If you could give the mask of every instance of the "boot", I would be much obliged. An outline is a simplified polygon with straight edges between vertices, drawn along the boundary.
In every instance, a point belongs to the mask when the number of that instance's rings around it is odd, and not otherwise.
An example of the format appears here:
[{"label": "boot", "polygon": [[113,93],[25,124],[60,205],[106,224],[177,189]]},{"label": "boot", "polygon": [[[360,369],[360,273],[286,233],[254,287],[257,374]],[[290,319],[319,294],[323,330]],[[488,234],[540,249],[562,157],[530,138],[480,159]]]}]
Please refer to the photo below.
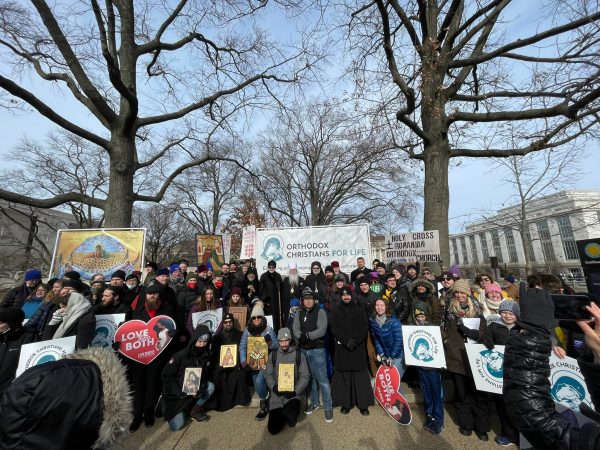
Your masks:
[{"label": "boot", "polygon": [[190,414],[191,418],[196,421],[199,422],[204,423],[202,422],[207,422],[210,418],[205,412],[204,408],[200,406],[196,405],[195,405],[192,410]]},{"label": "boot", "polygon": [[260,401],[259,410],[256,416],[255,415],[255,420],[260,421],[264,420],[268,414],[268,403],[269,405],[268,399],[261,399]]}]

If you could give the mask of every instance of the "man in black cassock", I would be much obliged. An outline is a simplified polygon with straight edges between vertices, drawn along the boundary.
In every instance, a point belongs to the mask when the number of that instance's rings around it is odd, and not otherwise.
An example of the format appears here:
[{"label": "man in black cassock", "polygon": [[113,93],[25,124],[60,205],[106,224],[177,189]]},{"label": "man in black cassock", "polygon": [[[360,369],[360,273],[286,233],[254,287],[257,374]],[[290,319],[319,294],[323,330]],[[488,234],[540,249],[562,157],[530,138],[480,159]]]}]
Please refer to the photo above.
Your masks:
[{"label": "man in black cassock", "polygon": [[362,415],[369,415],[368,407],[374,403],[374,397],[367,364],[366,341],[369,327],[368,320],[363,308],[352,298],[351,286],[346,286],[341,293],[341,302],[333,311],[331,323],[332,333],[335,341],[334,364],[334,371],[332,383],[332,397],[334,406],[341,406],[341,414],[347,414],[356,404]]}]

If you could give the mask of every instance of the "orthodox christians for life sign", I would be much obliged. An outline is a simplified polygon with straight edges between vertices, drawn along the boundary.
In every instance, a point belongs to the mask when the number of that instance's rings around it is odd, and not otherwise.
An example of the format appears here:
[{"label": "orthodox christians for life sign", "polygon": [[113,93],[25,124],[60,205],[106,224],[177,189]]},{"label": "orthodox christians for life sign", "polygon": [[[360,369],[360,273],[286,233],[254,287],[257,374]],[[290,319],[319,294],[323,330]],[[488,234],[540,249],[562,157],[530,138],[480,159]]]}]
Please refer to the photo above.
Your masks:
[{"label": "orthodox christians for life sign", "polygon": [[369,261],[370,254],[369,225],[363,225],[352,225],[297,228],[257,229],[255,250],[258,273],[266,271],[268,261],[273,260],[277,263],[277,270],[286,273],[289,262],[295,262],[300,273],[310,273],[311,263],[318,260],[327,266],[331,261],[339,261],[341,271],[348,272],[356,268],[356,258],[362,257]]},{"label": "orthodox christians for life sign", "polygon": [[422,232],[409,232],[396,235],[385,235],[385,242],[386,260],[400,262],[433,262],[440,261],[440,256],[439,233],[436,229]]}]

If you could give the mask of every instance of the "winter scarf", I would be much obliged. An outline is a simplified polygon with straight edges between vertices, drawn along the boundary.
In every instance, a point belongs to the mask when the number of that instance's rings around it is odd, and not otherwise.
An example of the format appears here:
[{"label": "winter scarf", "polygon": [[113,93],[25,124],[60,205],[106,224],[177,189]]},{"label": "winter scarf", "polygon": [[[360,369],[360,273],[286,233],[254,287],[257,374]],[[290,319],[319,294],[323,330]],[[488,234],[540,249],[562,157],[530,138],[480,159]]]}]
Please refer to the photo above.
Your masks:
[{"label": "winter scarf", "polygon": [[82,316],[91,309],[91,305],[87,299],[81,294],[74,292],[70,294],[65,314],[61,324],[60,324],[53,337],[54,339],[63,337],[76,322]]},{"label": "winter scarf", "polygon": [[457,299],[453,299],[450,305],[449,311],[448,318],[475,318],[479,316],[479,309],[474,303],[471,298],[468,298],[466,305],[462,306],[459,303]]},{"label": "winter scarf", "polygon": [[256,336],[258,336],[262,334],[265,330],[267,326],[267,322],[265,317],[262,317],[262,319],[260,325],[256,326],[250,321],[248,324],[248,331],[251,335]]}]

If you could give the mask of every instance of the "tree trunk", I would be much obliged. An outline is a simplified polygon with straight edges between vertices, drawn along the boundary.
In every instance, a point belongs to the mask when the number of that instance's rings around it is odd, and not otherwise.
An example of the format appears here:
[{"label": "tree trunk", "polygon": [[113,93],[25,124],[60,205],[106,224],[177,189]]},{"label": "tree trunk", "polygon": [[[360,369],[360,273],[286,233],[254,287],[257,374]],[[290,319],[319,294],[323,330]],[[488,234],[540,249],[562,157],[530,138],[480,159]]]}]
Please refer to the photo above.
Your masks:
[{"label": "tree trunk", "polygon": [[133,186],[134,170],[135,138],[127,136],[118,136],[111,138],[110,167],[110,177],[109,186],[105,209],[104,224],[105,228],[127,228],[131,226],[134,190]]},{"label": "tree trunk", "polygon": [[438,142],[425,147],[423,162],[425,167],[424,176],[424,230],[438,230],[439,234],[441,258],[440,266],[450,267],[449,234],[448,214],[449,206],[449,188],[448,183],[449,161],[449,147],[448,142]]},{"label": "tree trunk", "polygon": [[520,228],[521,241],[523,246],[525,258],[525,268],[526,274],[530,274],[533,272],[532,257],[530,253],[531,244],[531,240],[528,233],[529,229],[526,212],[526,206],[523,202],[521,205],[521,219],[519,224]]}]

